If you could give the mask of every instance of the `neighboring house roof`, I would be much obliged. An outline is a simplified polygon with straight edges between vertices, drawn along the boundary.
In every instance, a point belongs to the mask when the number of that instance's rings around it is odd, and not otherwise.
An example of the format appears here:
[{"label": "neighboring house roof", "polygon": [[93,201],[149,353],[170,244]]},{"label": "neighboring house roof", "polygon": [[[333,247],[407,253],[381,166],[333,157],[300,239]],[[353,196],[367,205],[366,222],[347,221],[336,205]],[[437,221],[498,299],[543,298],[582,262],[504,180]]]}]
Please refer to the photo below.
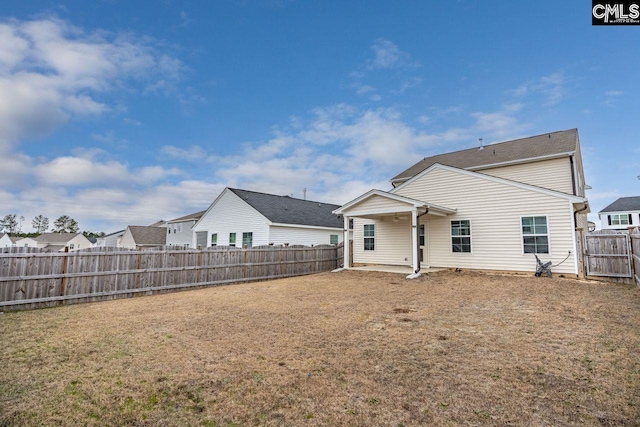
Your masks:
[{"label": "neighboring house roof", "polygon": [[404,181],[416,175],[436,163],[463,169],[478,169],[495,165],[522,162],[529,160],[558,157],[575,152],[578,135],[577,128],[508,141],[487,145],[481,150],[477,147],[464,150],[441,154],[425,158],[394,177],[391,181]]},{"label": "neighboring house roof", "polygon": [[65,244],[80,234],[81,233],[44,233],[34,238],[38,243],[47,244]]},{"label": "neighboring house roof", "polygon": [[93,237],[87,237],[88,240],[93,244],[97,242],[97,238]]},{"label": "neighboring house roof", "polygon": [[128,226],[130,231],[133,239],[137,245],[165,245],[166,241],[166,229],[161,227],[145,226]]},{"label": "neighboring house roof", "polygon": [[634,196],[632,197],[623,197],[618,199],[600,211],[601,212],[619,212],[636,211],[640,211],[640,196]]},{"label": "neighboring house roof", "polygon": [[230,190],[273,223],[314,226],[337,228],[342,228],[342,221],[331,212],[341,207],[338,205],[330,204],[294,198],[287,196],[281,196],[262,193],[238,189],[228,188]]},{"label": "neighboring house roof", "polygon": [[206,210],[202,211],[201,211],[187,215],[174,219],[166,221],[166,223],[174,223],[186,221],[190,220],[194,220],[196,221],[200,219],[204,214]]},{"label": "neighboring house roof", "polygon": [[60,251],[65,248],[65,245],[48,245],[43,248],[44,249],[46,249],[52,251]]},{"label": "neighboring house roof", "polygon": [[123,234],[127,230],[120,230],[118,231],[98,237],[99,239],[109,237],[114,235]]},{"label": "neighboring house roof", "polygon": [[9,236],[9,237],[13,243],[17,242],[19,240],[24,238],[21,237],[17,237]]},{"label": "neighboring house roof", "polygon": [[161,220],[160,220],[148,226],[153,227],[162,227],[166,226],[167,221]]}]

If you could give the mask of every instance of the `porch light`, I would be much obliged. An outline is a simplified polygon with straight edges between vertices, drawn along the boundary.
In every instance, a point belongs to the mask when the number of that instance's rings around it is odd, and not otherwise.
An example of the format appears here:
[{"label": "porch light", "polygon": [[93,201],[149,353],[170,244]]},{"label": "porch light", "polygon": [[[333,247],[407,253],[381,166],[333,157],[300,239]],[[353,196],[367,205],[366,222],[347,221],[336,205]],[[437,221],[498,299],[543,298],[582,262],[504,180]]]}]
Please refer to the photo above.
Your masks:
[{"label": "porch light", "polygon": [[394,223],[397,223],[399,220],[398,214],[397,213],[395,214],[393,219]]}]

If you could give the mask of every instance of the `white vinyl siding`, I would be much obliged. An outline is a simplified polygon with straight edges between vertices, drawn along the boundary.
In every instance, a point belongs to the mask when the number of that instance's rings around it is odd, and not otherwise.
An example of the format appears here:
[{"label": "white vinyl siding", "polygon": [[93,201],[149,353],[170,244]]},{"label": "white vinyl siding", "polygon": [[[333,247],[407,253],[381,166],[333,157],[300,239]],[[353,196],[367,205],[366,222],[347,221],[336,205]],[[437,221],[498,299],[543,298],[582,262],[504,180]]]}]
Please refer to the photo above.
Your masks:
[{"label": "white vinyl siding", "polygon": [[228,246],[230,233],[236,233],[236,246],[240,247],[243,232],[252,232],[253,246],[267,245],[269,242],[269,221],[263,216],[230,190],[225,190],[209,210],[203,215],[198,224],[193,228],[193,232],[204,231],[208,232],[206,241],[211,243],[211,234],[217,233],[217,246]]},{"label": "white vinyl siding", "polygon": [[384,210],[391,211],[401,206],[406,209],[408,205],[404,202],[397,201],[386,197],[382,197],[377,195],[373,195],[365,200],[351,207],[351,210],[356,212],[365,210],[369,211]]},{"label": "white vinyl siding", "polygon": [[[353,235],[354,253],[354,257],[353,262],[359,264],[377,264],[400,265],[411,266],[411,221],[406,219],[400,219],[396,224],[392,219],[382,220],[374,220],[362,218],[354,218],[354,231]],[[375,224],[375,251],[364,251],[364,224]]]},{"label": "white vinyl siding", "polygon": [[[631,211],[627,212],[619,212],[615,213],[607,212],[601,213],[599,214],[601,222],[601,228],[606,229],[627,230],[628,228],[632,228],[640,226],[640,211]],[[622,224],[618,224],[619,221],[614,221],[614,218],[620,218],[620,216],[626,217],[628,222],[629,215],[631,215],[631,224],[626,224],[624,220]]]},{"label": "white vinyl siding", "polygon": [[285,243],[292,245],[306,245],[304,246],[329,244],[331,235],[338,235],[338,242],[342,242],[344,233],[339,229],[329,229],[307,228],[298,227],[276,226],[271,226],[269,243],[273,243],[275,245],[281,245]]},{"label": "white vinyl siding", "polygon": [[561,158],[495,168],[478,170],[476,172],[520,182],[569,194],[574,194],[571,166],[569,157]]},{"label": "white vinyl siding", "polygon": [[[548,218],[549,235],[553,245],[552,254],[541,256],[542,261],[551,261],[556,264],[563,260],[571,249],[572,253],[564,263],[553,270],[559,273],[575,273],[572,214],[571,205],[566,199],[458,172],[436,168],[394,193],[399,195],[457,209],[456,214],[440,217],[430,216],[428,234],[429,266],[439,267],[523,271],[535,271],[535,257],[531,254],[522,254],[521,217],[538,215],[542,205]],[[473,253],[463,257],[451,251],[450,220],[470,219],[473,227]],[[407,227],[403,245],[407,254],[410,249],[410,227]],[[377,226],[377,244],[382,244],[384,240],[381,234],[382,228]],[[354,262],[358,262],[359,248],[354,244]],[[384,263],[384,256],[370,261]],[[354,242],[360,241],[356,235]]]},{"label": "white vinyl siding", "polygon": [[191,228],[195,222],[195,220],[188,220],[178,223],[171,223],[167,225],[167,230],[170,230],[171,232],[167,234],[166,244],[172,246],[183,246],[188,245],[193,243],[194,236],[192,228]]}]

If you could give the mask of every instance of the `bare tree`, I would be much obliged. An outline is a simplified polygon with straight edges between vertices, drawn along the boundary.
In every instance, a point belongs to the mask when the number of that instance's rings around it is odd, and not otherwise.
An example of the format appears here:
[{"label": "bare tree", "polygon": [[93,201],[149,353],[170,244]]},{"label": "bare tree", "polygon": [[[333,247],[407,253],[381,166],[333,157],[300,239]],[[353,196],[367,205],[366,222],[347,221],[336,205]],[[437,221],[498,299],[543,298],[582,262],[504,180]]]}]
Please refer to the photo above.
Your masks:
[{"label": "bare tree", "polygon": [[73,219],[67,215],[63,215],[57,219],[54,223],[54,232],[61,233],[67,232],[71,233],[75,233],[79,231],[79,226],[77,222]]},{"label": "bare tree", "polygon": [[8,233],[15,233],[18,227],[17,214],[8,214],[4,216],[4,217],[0,222],[0,230],[3,230]]},{"label": "bare tree", "polygon": [[45,217],[42,215],[37,215],[32,221],[32,227],[40,234],[45,232],[49,227],[49,218]]}]

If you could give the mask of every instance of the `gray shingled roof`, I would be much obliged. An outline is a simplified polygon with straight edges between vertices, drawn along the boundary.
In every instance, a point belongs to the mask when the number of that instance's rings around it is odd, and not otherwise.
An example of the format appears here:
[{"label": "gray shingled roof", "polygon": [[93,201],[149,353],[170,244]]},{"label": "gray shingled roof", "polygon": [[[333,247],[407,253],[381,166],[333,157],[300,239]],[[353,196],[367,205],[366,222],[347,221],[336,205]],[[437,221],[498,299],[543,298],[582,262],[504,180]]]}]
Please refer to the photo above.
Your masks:
[{"label": "gray shingled roof", "polygon": [[129,229],[136,244],[137,245],[166,245],[166,228],[161,227],[143,226],[128,226]]},{"label": "gray shingled roof", "polygon": [[608,206],[601,210],[601,212],[621,212],[636,211],[640,210],[640,196],[635,196],[631,197],[623,197],[618,199]]},{"label": "gray shingled roof", "polygon": [[228,188],[233,192],[272,222],[276,223],[342,228],[343,225],[342,220],[331,212],[341,206],[330,204],[319,202],[299,199],[286,196],[281,196],[262,193],[238,189]]},{"label": "gray shingled roof", "polygon": [[479,147],[427,157],[412,166],[394,177],[391,181],[408,179],[437,163],[462,169],[475,168],[500,163],[510,162],[560,154],[575,151],[578,139],[577,129],[569,129],[515,140],[492,144],[484,146],[484,150],[479,150]]},{"label": "gray shingled roof", "polygon": [[199,220],[206,211],[206,210],[202,211],[201,211],[187,215],[174,219],[166,221],[168,223],[181,222],[189,220]]},{"label": "gray shingled roof", "polygon": [[33,239],[42,244],[46,243],[50,245],[56,245],[65,244],[80,234],[81,233],[43,233]]}]

